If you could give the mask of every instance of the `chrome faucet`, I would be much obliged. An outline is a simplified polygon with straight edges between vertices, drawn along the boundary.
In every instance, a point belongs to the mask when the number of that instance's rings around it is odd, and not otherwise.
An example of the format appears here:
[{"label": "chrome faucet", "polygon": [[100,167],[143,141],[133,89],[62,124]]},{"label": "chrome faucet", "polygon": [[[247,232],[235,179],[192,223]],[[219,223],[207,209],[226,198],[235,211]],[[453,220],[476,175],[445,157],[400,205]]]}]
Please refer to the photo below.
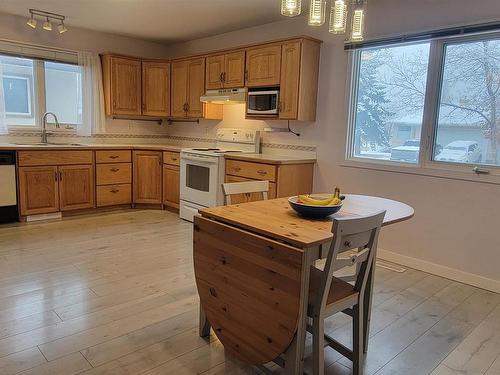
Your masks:
[{"label": "chrome faucet", "polygon": [[59,123],[56,115],[52,112],[45,112],[42,117],[42,128],[41,143],[47,144],[47,130],[46,132],[47,117],[49,114],[53,116],[55,121],[55,124],[56,128],[60,128],[60,124]]}]

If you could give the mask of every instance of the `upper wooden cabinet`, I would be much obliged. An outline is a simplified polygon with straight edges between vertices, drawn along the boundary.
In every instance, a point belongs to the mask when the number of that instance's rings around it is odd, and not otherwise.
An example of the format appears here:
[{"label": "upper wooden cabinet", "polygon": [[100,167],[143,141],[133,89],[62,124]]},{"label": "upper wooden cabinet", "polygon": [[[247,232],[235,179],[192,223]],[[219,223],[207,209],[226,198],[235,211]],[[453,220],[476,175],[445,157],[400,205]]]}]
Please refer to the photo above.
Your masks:
[{"label": "upper wooden cabinet", "polygon": [[288,120],[311,121],[315,121],[316,117],[316,106],[318,85],[320,47],[319,42],[307,39],[287,42],[282,45],[281,60],[280,88],[279,109],[279,119]]},{"label": "upper wooden cabinet", "polygon": [[136,116],[142,114],[141,105],[141,60],[137,59],[110,55],[104,55],[102,58],[105,102],[106,115],[131,115]]},{"label": "upper wooden cabinet", "polygon": [[210,56],[206,58],[206,88],[209,89],[236,88],[245,86],[245,51],[239,51],[222,55]]},{"label": "upper wooden cabinet", "polygon": [[246,87],[255,87],[276,86],[280,85],[281,57],[282,56],[281,45],[270,45],[272,46],[258,47],[254,47],[246,50]]},{"label": "upper wooden cabinet", "polygon": [[170,116],[170,64],[166,62],[150,61],[142,61],[142,114],[148,116],[153,116],[166,117]]},{"label": "upper wooden cabinet", "polygon": [[194,58],[196,59],[185,60],[172,63],[171,105],[171,117],[205,118],[210,119],[222,119],[222,110],[213,110],[222,107],[216,104],[210,104],[206,105],[201,102],[200,98],[205,92],[205,58]]}]

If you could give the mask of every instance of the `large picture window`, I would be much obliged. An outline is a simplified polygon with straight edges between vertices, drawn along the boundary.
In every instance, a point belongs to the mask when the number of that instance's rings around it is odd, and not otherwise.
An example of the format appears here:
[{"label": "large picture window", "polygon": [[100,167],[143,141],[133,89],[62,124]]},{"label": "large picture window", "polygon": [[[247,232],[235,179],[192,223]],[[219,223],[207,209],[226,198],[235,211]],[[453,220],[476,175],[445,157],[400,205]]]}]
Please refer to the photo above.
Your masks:
[{"label": "large picture window", "polygon": [[352,56],[352,72],[350,100],[348,159],[403,166],[410,164],[422,167],[449,168],[461,168],[468,171],[486,168],[486,173],[498,170],[492,169],[500,165],[500,35],[485,35],[435,40],[410,44],[397,44],[355,50]]},{"label": "large picture window", "polygon": [[0,54],[0,75],[3,85],[3,96],[5,103],[5,113],[7,124],[14,127],[22,127],[39,125],[38,121],[42,114],[47,111],[55,112],[61,124],[76,125],[81,124],[82,110],[82,100],[81,67],[77,65],[16,57]]}]

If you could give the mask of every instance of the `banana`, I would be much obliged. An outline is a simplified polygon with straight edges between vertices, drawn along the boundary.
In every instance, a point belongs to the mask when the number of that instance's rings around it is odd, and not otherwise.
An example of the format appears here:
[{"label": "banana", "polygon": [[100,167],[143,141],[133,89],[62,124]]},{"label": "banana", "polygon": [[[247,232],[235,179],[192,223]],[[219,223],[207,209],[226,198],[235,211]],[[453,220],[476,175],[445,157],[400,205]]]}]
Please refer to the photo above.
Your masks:
[{"label": "banana", "polygon": [[325,198],[321,198],[321,199],[314,198],[309,195],[300,195],[299,198],[299,202],[302,203],[310,205],[321,206],[337,205],[341,203],[340,199],[332,195]]}]

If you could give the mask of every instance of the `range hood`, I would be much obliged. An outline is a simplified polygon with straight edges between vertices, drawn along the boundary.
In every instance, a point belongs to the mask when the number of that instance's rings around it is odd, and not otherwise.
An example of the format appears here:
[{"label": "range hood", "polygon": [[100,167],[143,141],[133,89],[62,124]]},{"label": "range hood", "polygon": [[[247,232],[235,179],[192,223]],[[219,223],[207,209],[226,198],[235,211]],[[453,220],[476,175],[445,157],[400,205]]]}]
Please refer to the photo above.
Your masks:
[{"label": "range hood", "polygon": [[211,90],[207,90],[205,94],[200,97],[200,101],[205,103],[224,104],[238,104],[246,102],[246,88],[240,88],[238,89],[229,89]]}]

